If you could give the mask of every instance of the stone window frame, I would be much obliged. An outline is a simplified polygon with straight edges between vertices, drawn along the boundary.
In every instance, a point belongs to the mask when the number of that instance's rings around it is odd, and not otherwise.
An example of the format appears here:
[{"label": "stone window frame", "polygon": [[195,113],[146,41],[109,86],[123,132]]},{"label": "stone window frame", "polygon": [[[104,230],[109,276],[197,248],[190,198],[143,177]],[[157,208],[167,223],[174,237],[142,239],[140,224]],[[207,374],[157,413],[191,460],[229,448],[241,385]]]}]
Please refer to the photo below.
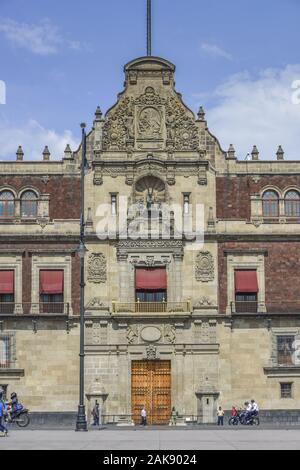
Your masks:
[{"label": "stone window frame", "polygon": [[[291,185],[283,189],[280,188],[274,185],[267,185],[261,189],[259,193],[250,197],[251,201],[251,221],[256,225],[258,225],[269,219],[278,219],[278,223],[284,223],[292,219],[297,219],[300,217],[295,217],[286,215],[285,210],[285,197],[288,192],[292,190],[297,191],[300,195],[300,187],[295,185]],[[268,217],[263,215],[263,196],[266,191],[273,191],[278,194],[279,206],[279,213],[277,217]]]},{"label": "stone window frame", "polygon": [[[285,400],[289,400],[294,399],[294,382],[292,381],[284,381],[279,383],[280,399]],[[283,396],[282,393],[282,385],[290,385],[291,387],[291,396],[287,397]]]},{"label": "stone window frame", "polygon": [[278,364],[277,336],[293,336],[295,337],[295,341],[300,341],[300,328],[294,327],[287,327],[285,328],[272,328],[271,333],[271,351],[270,366],[273,367],[280,367],[280,369],[284,369],[286,367],[292,367],[288,365],[287,366]]},{"label": "stone window frame", "polygon": [[258,313],[266,313],[265,290],[265,254],[260,254],[250,253],[245,251],[235,254],[230,252],[227,256],[227,301],[226,314],[232,314],[232,305],[235,306],[235,289],[234,270],[257,270],[258,291],[257,295]]},{"label": "stone window frame", "polygon": [[[27,220],[32,220],[34,221],[43,218],[49,219],[50,195],[51,194],[41,193],[38,189],[33,186],[28,185],[23,187],[18,191],[10,185],[6,185],[0,188],[0,193],[4,191],[9,191],[13,193],[14,197],[14,216],[10,217],[4,220],[13,220],[11,221],[20,220],[22,221]],[[28,191],[33,191],[37,196],[37,217],[33,218],[22,217],[21,210],[21,200],[23,193]],[[0,220],[1,223],[1,217]]]},{"label": "stone window frame", "polygon": [[9,367],[7,368],[0,368],[2,372],[8,369],[14,369],[16,364],[16,336],[15,332],[11,332],[7,331],[8,332],[1,332],[0,335],[0,341],[3,340],[7,341],[8,345],[8,354],[9,358],[8,359],[9,363]]},{"label": "stone window frame", "polygon": [[[44,254],[32,256],[32,282],[31,293],[32,313],[39,313],[39,302],[40,290],[39,281],[40,277],[39,274],[40,270],[64,270],[64,313],[72,314],[72,255]],[[67,306],[69,303],[69,309]]]},{"label": "stone window frame", "polygon": [[22,300],[23,302],[22,285],[22,255],[10,255],[10,256],[6,254],[0,253],[0,270],[7,270],[14,271],[14,301],[15,307],[14,314],[23,314],[23,307]]}]

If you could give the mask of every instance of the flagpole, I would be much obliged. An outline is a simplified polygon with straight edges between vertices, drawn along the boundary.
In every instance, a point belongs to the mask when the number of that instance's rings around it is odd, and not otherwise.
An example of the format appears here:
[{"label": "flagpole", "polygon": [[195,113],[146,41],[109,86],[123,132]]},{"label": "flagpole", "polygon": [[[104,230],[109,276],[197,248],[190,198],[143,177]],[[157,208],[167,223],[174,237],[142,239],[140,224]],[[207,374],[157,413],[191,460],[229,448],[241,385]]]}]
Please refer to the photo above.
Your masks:
[{"label": "flagpole", "polygon": [[152,54],[152,4],[151,0],[147,0],[147,56],[151,56]]}]

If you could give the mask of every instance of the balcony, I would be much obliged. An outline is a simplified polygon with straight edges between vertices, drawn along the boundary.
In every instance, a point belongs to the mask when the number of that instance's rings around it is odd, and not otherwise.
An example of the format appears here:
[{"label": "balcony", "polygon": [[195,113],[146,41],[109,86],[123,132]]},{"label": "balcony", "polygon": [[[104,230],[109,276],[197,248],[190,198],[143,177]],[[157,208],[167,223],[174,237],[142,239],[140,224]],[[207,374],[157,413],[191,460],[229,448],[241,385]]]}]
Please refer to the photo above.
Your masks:
[{"label": "balcony", "polygon": [[191,312],[191,304],[188,300],[184,302],[112,302],[112,312],[115,314],[129,313],[136,314],[159,314],[163,313],[172,314],[185,314]]},{"label": "balcony", "polygon": [[28,303],[0,303],[0,315],[34,315],[69,315],[70,308],[70,304],[61,302],[57,303]]}]

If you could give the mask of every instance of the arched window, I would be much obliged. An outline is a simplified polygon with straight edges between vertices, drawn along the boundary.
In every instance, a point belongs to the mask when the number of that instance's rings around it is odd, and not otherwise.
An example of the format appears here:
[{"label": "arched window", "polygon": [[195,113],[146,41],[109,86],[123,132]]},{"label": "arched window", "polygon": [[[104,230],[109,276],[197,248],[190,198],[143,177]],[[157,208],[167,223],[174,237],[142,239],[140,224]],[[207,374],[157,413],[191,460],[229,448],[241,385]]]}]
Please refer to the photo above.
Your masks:
[{"label": "arched window", "polygon": [[300,217],[300,197],[299,193],[295,190],[291,190],[286,193],[285,198],[285,214],[286,216],[295,217]]},{"label": "arched window", "polygon": [[279,213],[279,199],[278,195],[275,191],[271,190],[269,190],[264,193],[263,198],[263,216],[266,217],[278,217]]},{"label": "arched window", "polygon": [[14,194],[10,191],[5,190],[0,193],[0,217],[8,218],[10,217],[14,217],[15,207]]},{"label": "arched window", "polygon": [[37,216],[37,196],[33,191],[27,190],[29,191],[24,192],[21,197],[21,217],[34,218]]}]

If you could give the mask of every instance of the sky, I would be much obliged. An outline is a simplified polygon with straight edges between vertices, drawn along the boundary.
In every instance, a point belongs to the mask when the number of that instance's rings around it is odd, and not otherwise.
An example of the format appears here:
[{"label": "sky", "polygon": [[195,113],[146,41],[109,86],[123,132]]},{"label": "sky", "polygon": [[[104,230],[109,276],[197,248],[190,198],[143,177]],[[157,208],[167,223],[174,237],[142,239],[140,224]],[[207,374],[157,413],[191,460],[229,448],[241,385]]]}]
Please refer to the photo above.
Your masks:
[{"label": "sky", "polygon": [[[256,144],[260,152],[260,159],[274,160],[278,145],[282,145],[286,159],[300,159],[300,0],[153,0],[153,54],[167,59],[176,65],[176,89],[181,93],[186,104],[196,113],[200,105],[204,105],[209,128],[219,140],[224,151],[233,143],[239,159],[243,160]],[[123,66],[132,59],[146,55],[146,0],[39,0],[0,0],[0,160],[15,159],[16,148],[22,144],[26,160],[41,160],[44,146],[48,145],[53,159],[61,158],[67,142],[75,151],[80,139],[80,122],[85,121],[91,127],[97,104],[104,112],[116,102],[117,95],[123,88],[124,77]]]}]

